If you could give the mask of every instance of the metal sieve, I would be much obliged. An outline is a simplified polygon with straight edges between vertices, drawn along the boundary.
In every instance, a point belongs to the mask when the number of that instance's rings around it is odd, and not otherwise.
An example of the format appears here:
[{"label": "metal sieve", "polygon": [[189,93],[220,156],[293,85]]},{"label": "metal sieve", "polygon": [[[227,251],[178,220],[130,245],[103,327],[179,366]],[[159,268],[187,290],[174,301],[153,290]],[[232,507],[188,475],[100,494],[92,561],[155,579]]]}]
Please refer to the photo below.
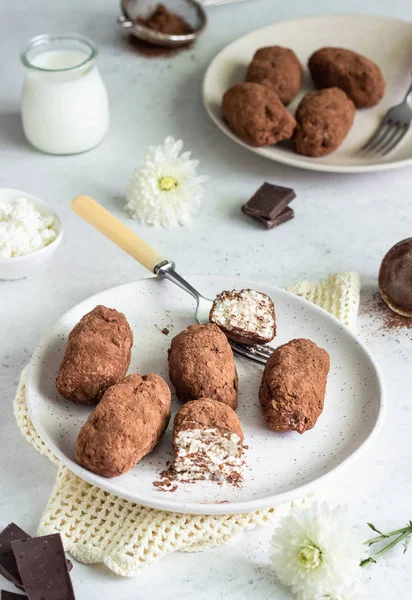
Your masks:
[{"label": "metal sieve", "polygon": [[379,287],[382,298],[389,308],[398,314],[407,317],[412,317],[412,238],[407,238],[394,245],[387,253],[382,261],[379,273]]}]

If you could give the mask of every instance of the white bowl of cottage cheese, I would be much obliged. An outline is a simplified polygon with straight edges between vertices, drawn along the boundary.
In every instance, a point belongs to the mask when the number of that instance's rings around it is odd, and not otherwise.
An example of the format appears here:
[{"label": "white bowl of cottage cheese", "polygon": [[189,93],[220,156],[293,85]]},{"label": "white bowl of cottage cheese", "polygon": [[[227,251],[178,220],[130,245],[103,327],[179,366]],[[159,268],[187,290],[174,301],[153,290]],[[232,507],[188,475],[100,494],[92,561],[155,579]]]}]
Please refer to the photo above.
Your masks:
[{"label": "white bowl of cottage cheese", "polygon": [[0,188],[0,279],[6,280],[19,279],[26,277],[50,258],[60,244],[63,236],[62,225],[59,218],[45,201],[19,190]]}]

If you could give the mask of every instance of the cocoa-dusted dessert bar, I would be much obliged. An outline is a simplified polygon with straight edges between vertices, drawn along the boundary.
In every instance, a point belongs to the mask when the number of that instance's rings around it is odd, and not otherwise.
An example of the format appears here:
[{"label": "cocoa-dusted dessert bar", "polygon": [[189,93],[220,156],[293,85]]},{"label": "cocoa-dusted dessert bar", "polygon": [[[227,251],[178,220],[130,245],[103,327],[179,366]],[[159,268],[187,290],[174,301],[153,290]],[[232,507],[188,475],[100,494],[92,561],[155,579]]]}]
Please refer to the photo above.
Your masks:
[{"label": "cocoa-dusted dessert bar", "polygon": [[96,474],[106,477],[118,476],[132,469],[140,459],[153,450],[166,430],[170,416],[171,395],[169,387],[160,376],[153,374],[143,376],[132,374],[125,378],[123,382],[110,387],[105,393],[98,406],[94,409],[81,429],[76,444],[75,457],[79,464]]},{"label": "cocoa-dusted dessert bar", "polygon": [[169,375],[172,382],[175,387],[178,398],[183,401],[197,400],[205,397],[225,403],[233,409],[237,409],[238,387],[238,378],[231,347],[224,333],[215,324],[206,324],[204,325],[192,325],[173,338],[169,352]]},{"label": "cocoa-dusted dessert bar", "polygon": [[275,336],[276,330],[275,308],[271,297],[261,292],[250,289],[224,291],[217,295],[213,303],[210,315],[210,321],[218,326],[226,335],[230,339],[236,342],[249,345],[269,343]]},{"label": "cocoa-dusted dessert bar", "polygon": [[177,481],[189,482],[197,480],[211,480],[220,482],[239,483],[242,476],[243,458],[243,433],[241,424],[236,414],[228,405],[209,399],[202,399],[186,403],[177,413],[174,421],[173,438],[173,444],[175,451],[175,456],[173,468],[173,479]]},{"label": "cocoa-dusted dessert bar", "polygon": [[123,380],[130,363],[133,340],[133,333],[124,315],[116,310],[99,305],[81,319],[69,334],[68,342],[56,381],[56,388],[62,396],[77,403],[86,404],[97,404],[107,388]]},{"label": "cocoa-dusted dessert bar", "polygon": [[329,354],[308,339],[295,339],[275,349],[265,365],[259,396],[263,415],[268,426],[275,431],[295,431],[302,433],[314,427],[323,409],[327,378],[330,367],[330,361]]},{"label": "cocoa-dusted dessert bar", "polygon": [[371,107],[377,104],[384,95],[386,84],[380,68],[370,59],[351,50],[335,47],[327,47],[317,50],[310,58],[308,64],[315,85],[319,88],[329,88],[335,86],[342,89],[354,103],[357,108]]},{"label": "cocoa-dusted dessert bar", "polygon": [[222,113],[230,128],[241,140],[255,147],[260,147],[274,144],[292,137],[296,124],[295,120],[282,103],[277,94],[271,89],[261,84],[250,82],[233,85],[224,95],[222,105]]},{"label": "cocoa-dusted dessert bar", "polygon": [[339,87],[332,87],[318,91],[310,92],[304,96],[297,109],[296,114],[297,125],[293,140],[297,154],[315,157],[323,156],[335,151],[343,141],[352,126],[355,115],[355,106],[350,98]]},{"label": "cocoa-dusted dessert bar", "polygon": [[248,68],[245,81],[259,83],[268,87],[276,93],[283,104],[288,105],[298,93],[302,84],[302,77],[303,71],[302,66],[293,50],[279,46],[271,46],[258,49],[255,54]]}]

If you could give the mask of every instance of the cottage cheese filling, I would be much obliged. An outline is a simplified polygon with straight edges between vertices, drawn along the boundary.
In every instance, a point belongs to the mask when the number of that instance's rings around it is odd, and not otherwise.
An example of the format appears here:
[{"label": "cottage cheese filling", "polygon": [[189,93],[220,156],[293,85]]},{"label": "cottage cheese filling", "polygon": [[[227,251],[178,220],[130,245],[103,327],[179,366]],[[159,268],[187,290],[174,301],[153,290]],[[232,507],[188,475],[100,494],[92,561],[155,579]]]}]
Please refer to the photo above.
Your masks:
[{"label": "cottage cheese filling", "polygon": [[240,291],[224,292],[219,294],[216,298],[211,316],[211,321],[217,325],[228,330],[236,329],[244,331],[246,333],[255,333],[264,338],[273,339],[274,328],[273,310],[270,299],[267,295],[254,290],[249,289]]},{"label": "cottage cheese filling", "polygon": [[216,428],[209,428],[205,429],[193,429],[182,431],[178,434],[175,441],[176,451],[174,466],[177,480],[188,481],[199,479],[204,479],[225,480],[230,477],[237,481],[241,475],[243,467],[243,461],[241,457],[242,450],[239,437],[236,433],[224,432]]},{"label": "cottage cheese filling", "polygon": [[54,216],[43,216],[31,202],[24,198],[21,198],[9,203],[0,203],[0,259],[6,259],[16,257],[31,253],[44,247],[51,243],[56,237],[56,232],[54,228]]}]

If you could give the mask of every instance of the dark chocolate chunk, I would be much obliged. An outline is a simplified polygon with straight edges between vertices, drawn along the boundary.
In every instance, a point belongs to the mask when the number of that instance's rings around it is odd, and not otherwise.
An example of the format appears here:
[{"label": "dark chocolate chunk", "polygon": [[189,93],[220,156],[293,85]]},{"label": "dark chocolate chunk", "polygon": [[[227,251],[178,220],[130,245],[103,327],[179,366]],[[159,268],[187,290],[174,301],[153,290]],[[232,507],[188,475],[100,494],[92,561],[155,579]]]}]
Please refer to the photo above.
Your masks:
[{"label": "dark chocolate chunk", "polygon": [[[17,540],[28,539],[31,537],[23,530],[15,524],[11,522],[0,534],[0,574],[4,576],[9,581],[15,585],[19,589],[24,590],[21,579],[12,549],[12,542]],[[73,566],[69,559],[67,560],[68,570],[71,571]]]},{"label": "dark chocolate chunk", "polygon": [[16,585],[19,589],[23,589],[21,580],[16,563],[14,555],[12,551],[12,542],[17,540],[26,539],[30,537],[26,532],[13,523],[10,523],[0,534],[0,574],[4,576],[9,581]]},{"label": "dark chocolate chunk", "polygon": [[258,221],[264,224],[267,229],[271,229],[280,225],[294,218],[294,212],[292,208],[286,207],[278,216],[271,220],[259,217],[253,217]]},{"label": "dark chocolate chunk", "polygon": [[59,533],[45,536],[12,542],[12,546],[20,576],[29,600],[75,600],[72,584],[67,566],[66,556]]},{"label": "dark chocolate chunk", "polygon": [[285,210],[287,206],[296,196],[294,190],[286,187],[278,186],[265,182],[242,208],[243,212],[248,215],[253,217],[272,221]]},{"label": "dark chocolate chunk", "polygon": [[271,229],[280,225],[294,218],[294,210],[289,207],[286,207],[282,213],[281,213],[272,220],[266,220],[264,221],[268,229]]},{"label": "dark chocolate chunk", "polygon": [[28,600],[27,596],[3,590],[1,590],[1,600]]}]

